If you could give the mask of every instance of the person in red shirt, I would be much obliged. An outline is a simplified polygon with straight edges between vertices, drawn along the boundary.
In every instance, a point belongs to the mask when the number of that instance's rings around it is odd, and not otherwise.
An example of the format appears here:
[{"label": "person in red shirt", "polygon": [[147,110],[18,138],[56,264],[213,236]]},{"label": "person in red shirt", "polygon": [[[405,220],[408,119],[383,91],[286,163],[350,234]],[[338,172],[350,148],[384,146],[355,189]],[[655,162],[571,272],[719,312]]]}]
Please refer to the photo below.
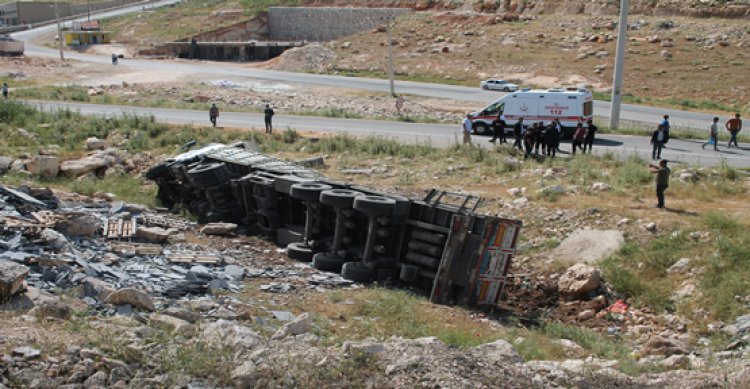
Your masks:
[{"label": "person in red shirt", "polygon": [[742,127],[742,122],[740,118],[740,114],[736,112],[735,118],[731,119],[726,122],[726,128],[730,133],[731,138],[727,147],[731,147],[732,143],[734,143],[735,147],[739,147],[737,141],[737,134],[741,131]]}]

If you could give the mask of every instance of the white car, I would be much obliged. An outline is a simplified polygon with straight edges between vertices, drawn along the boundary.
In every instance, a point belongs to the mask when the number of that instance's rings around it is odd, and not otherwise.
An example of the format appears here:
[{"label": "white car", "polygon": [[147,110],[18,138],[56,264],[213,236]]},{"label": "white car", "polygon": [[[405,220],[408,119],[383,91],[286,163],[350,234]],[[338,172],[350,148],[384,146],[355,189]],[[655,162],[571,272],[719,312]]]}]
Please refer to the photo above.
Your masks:
[{"label": "white car", "polygon": [[481,82],[480,87],[485,90],[498,90],[506,92],[514,92],[518,90],[519,86],[515,84],[506,81],[504,80],[490,79]]}]

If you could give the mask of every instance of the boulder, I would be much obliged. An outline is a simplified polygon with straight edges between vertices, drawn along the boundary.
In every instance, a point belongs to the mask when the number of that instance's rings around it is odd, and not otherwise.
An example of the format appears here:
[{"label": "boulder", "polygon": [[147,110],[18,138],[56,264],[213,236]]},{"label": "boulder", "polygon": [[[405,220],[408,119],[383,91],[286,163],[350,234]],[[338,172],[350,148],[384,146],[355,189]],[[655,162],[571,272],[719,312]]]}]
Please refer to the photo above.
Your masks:
[{"label": "boulder", "polygon": [[372,356],[381,353],[385,351],[385,347],[383,343],[372,341],[367,340],[359,342],[345,341],[341,348],[343,352],[352,356]]},{"label": "boulder", "polygon": [[98,137],[89,137],[85,142],[85,146],[87,150],[103,150],[107,148],[107,144],[105,140],[97,138]]},{"label": "boulder", "polygon": [[745,315],[736,317],[734,327],[736,328],[736,332],[739,336],[743,336],[750,333],[750,315]]},{"label": "boulder", "polygon": [[95,234],[100,227],[102,227],[102,222],[96,216],[88,214],[83,215],[75,215],[66,220],[57,223],[55,229],[67,236],[91,236]]},{"label": "boulder", "polygon": [[115,156],[105,152],[98,152],[98,153],[76,160],[70,160],[62,162],[60,166],[60,172],[69,176],[78,177],[90,173],[104,172],[108,167],[113,166],[117,163],[117,159]]},{"label": "boulder", "polygon": [[54,298],[48,298],[50,299],[45,299],[39,302],[33,310],[33,314],[39,317],[51,317],[66,320],[70,318],[71,314],[71,310],[69,306],[58,299]]},{"label": "boulder", "polygon": [[679,274],[684,273],[688,270],[691,261],[690,258],[681,258],[671,266],[667,269],[667,273],[674,274]]},{"label": "boulder", "polygon": [[295,335],[294,336],[306,333],[310,331],[312,327],[312,321],[308,313],[304,313],[297,317],[292,321],[287,323],[277,330],[274,334],[271,339],[274,340],[279,340],[291,335]]},{"label": "boulder", "polygon": [[116,291],[108,295],[104,302],[115,305],[121,305],[130,304],[133,308],[149,311],[154,311],[155,307],[151,296],[147,293],[141,290],[133,288],[125,288]]},{"label": "boulder", "polygon": [[474,353],[498,364],[515,363],[523,363],[523,359],[513,345],[502,339],[500,339],[493,342],[480,345],[471,349]]},{"label": "boulder", "polygon": [[511,188],[506,191],[509,195],[513,197],[517,197],[521,195],[522,193],[522,192],[521,188],[514,187],[516,188]]},{"label": "boulder", "polygon": [[189,337],[197,335],[197,328],[186,321],[173,316],[158,314],[152,314],[149,321],[150,325],[169,333]]},{"label": "boulder", "polygon": [[173,230],[169,229],[165,229],[158,227],[145,227],[139,226],[136,231],[136,237],[144,240],[149,242],[158,243],[162,243],[166,242],[172,234]]},{"label": "boulder", "polygon": [[682,342],[657,335],[650,338],[644,345],[641,352],[645,355],[661,355],[668,356],[680,354],[685,355],[689,353],[686,346]]},{"label": "boulder", "polygon": [[13,159],[8,157],[2,156],[0,156],[0,174],[4,174],[5,173],[10,169],[13,162]]},{"label": "boulder", "polygon": [[611,187],[608,183],[604,182],[596,182],[592,184],[592,189],[596,191],[607,191],[611,189]]},{"label": "boulder", "polygon": [[115,287],[111,284],[97,278],[92,277],[88,277],[83,280],[83,292],[85,297],[95,298],[100,301],[105,301],[109,295],[115,291]]},{"label": "boulder", "polygon": [[104,388],[107,387],[107,382],[109,377],[107,373],[103,371],[98,371],[86,379],[83,385],[84,389]]},{"label": "boulder", "polygon": [[672,56],[673,56],[671,52],[667,50],[663,50],[660,52],[660,56],[664,58],[672,58]]},{"label": "boulder", "polygon": [[558,280],[558,290],[561,294],[573,296],[578,296],[595,290],[600,286],[601,280],[599,271],[590,265],[579,263],[570,267],[562,274]]},{"label": "boulder", "polygon": [[24,279],[30,270],[25,266],[14,262],[0,261],[0,302],[6,301],[6,300],[24,290]]},{"label": "boulder", "polygon": [[215,322],[211,323],[204,326],[201,333],[201,339],[208,344],[221,347],[227,346],[239,353],[250,351],[260,345],[262,340],[261,336],[250,328],[224,319],[221,319]]},{"label": "boulder", "polygon": [[33,175],[34,175],[46,178],[53,178],[57,176],[60,169],[60,162],[58,156],[43,155],[39,155],[34,157],[26,162],[26,169]]},{"label": "boulder", "polygon": [[254,362],[250,360],[248,360],[243,363],[235,368],[232,372],[231,377],[235,387],[240,388],[250,388],[255,387],[256,381],[256,366]]},{"label": "boulder", "polygon": [[571,263],[587,263],[591,264],[595,263],[619,250],[625,241],[623,233],[618,230],[591,230],[577,229],[561,242],[559,246],[552,251],[551,256],[559,261]]},{"label": "boulder", "polygon": [[237,224],[231,223],[209,223],[199,230],[202,234],[209,235],[215,235],[224,236],[233,234],[237,228]]}]

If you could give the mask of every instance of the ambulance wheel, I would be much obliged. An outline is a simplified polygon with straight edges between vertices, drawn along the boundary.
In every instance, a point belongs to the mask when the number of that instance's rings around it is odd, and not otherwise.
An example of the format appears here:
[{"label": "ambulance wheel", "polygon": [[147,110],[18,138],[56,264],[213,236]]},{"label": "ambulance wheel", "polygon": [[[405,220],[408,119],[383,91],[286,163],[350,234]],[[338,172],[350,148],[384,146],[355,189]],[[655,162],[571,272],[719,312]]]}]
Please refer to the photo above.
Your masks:
[{"label": "ambulance wheel", "polygon": [[478,135],[484,135],[489,134],[490,129],[488,125],[484,123],[475,123],[473,126],[474,133]]}]

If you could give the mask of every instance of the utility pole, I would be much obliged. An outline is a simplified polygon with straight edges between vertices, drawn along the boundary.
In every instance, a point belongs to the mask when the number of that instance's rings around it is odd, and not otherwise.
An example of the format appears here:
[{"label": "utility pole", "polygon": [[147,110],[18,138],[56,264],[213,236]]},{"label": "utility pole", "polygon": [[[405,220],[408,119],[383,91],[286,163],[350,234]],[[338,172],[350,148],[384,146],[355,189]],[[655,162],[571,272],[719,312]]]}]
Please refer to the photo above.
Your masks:
[{"label": "utility pole", "polygon": [[610,117],[610,130],[617,130],[619,127],[619,123],[621,103],[622,85],[624,68],[625,50],[627,35],[627,23],[629,8],[629,0],[620,0],[621,5],[618,29],[617,45],[613,80]]},{"label": "utility pole", "polygon": [[55,14],[57,25],[57,29],[58,41],[60,57],[61,61],[65,61],[63,50],[63,39],[61,25],[60,20],[59,9],[58,4],[60,3],[56,1],[54,6]]},{"label": "utility pole", "polygon": [[393,51],[392,46],[391,23],[394,17],[392,16],[386,16],[387,45],[388,53],[388,66],[390,86],[390,94],[395,97],[396,95],[395,91],[394,76]]},{"label": "utility pole", "polygon": [[88,0],[87,3],[87,21],[90,22],[91,20],[91,9],[90,4],[91,6],[91,0]]}]

